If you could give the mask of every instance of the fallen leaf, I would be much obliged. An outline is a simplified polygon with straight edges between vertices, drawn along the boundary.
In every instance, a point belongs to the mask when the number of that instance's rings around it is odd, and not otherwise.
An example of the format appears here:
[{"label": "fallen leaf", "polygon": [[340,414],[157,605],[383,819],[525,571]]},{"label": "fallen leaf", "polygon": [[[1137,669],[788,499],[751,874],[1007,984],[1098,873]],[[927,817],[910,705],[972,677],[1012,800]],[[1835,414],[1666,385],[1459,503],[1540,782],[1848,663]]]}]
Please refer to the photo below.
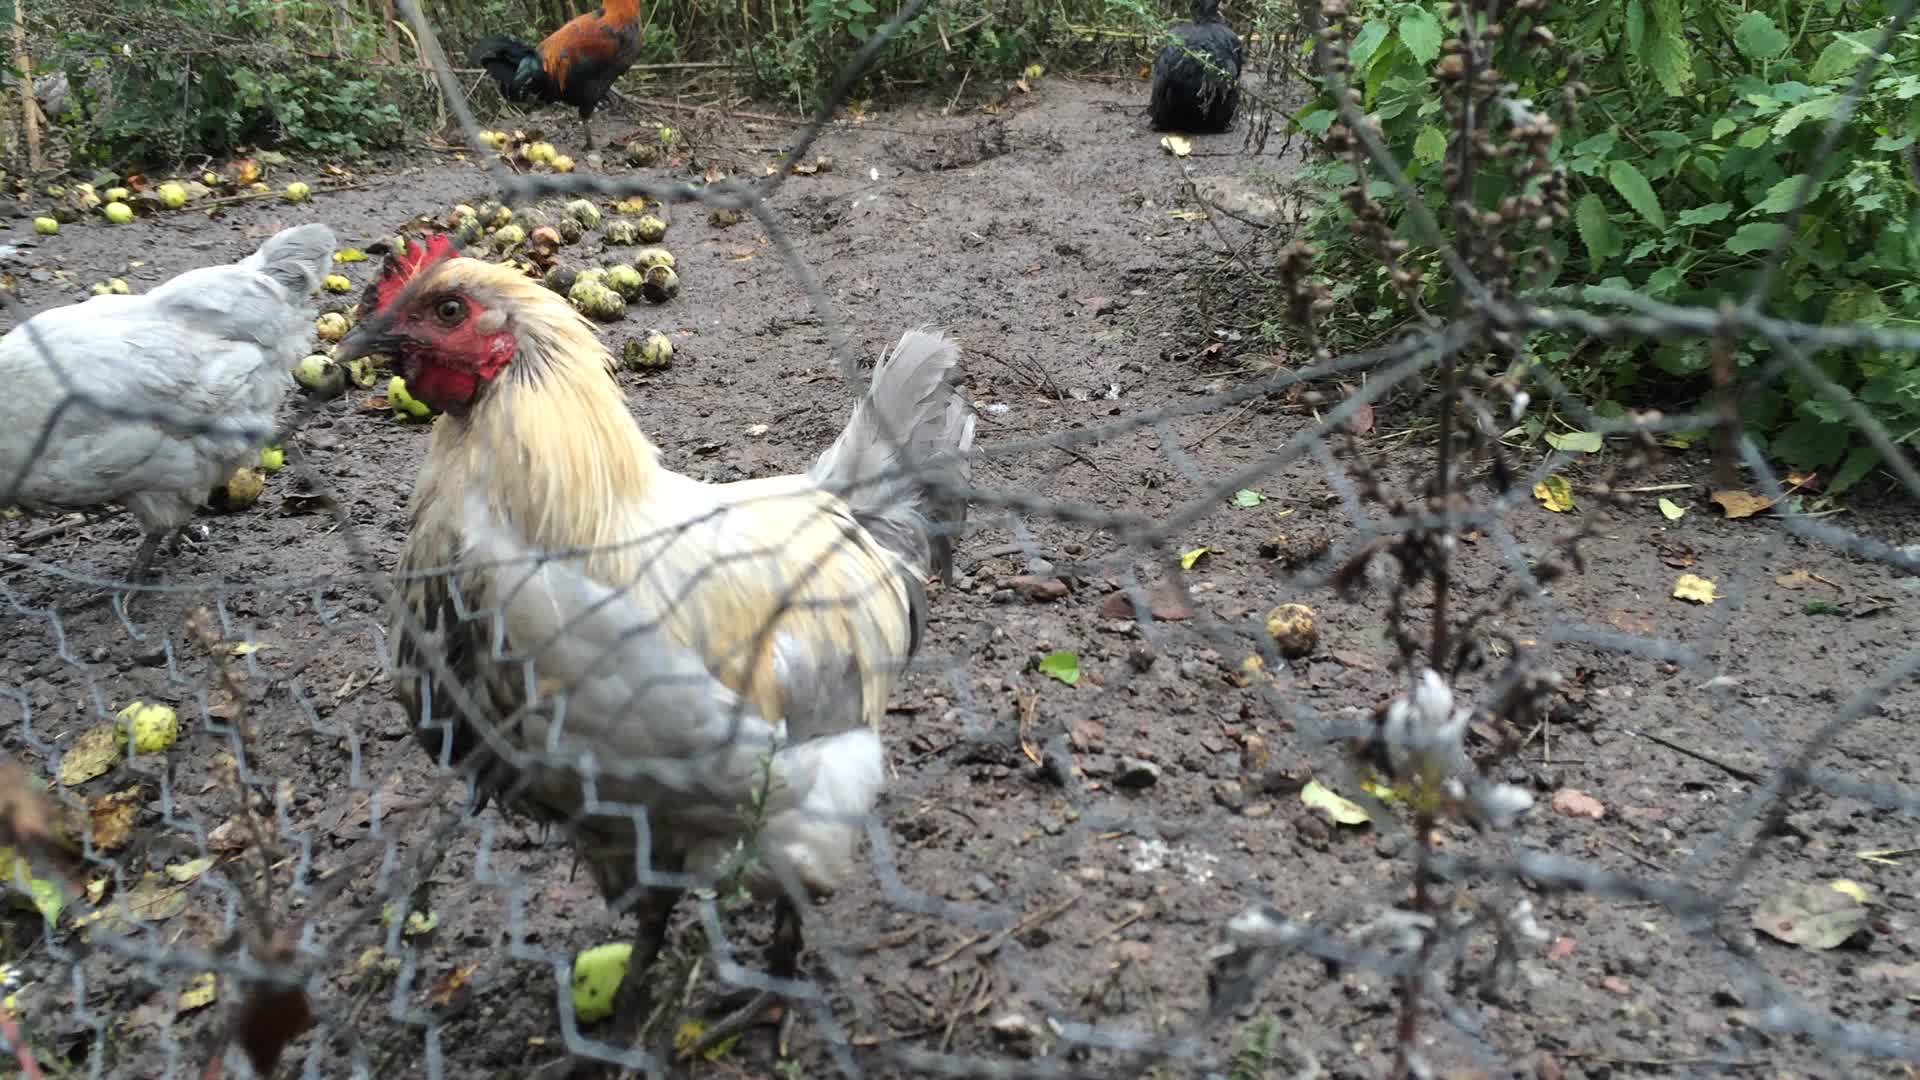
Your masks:
[{"label": "fallen leaf", "polygon": [[88,807],[92,844],[100,852],[113,852],[124,846],[130,839],[139,808],[140,787],[136,785],[123,791],[100,796],[90,801]]},{"label": "fallen leaf", "polygon": [[233,657],[243,657],[269,647],[265,644],[253,642],[242,642],[232,646],[230,652]]},{"label": "fallen leaf", "polygon": [[1717,600],[1718,596],[1715,584],[1711,580],[1692,574],[1682,574],[1676,581],[1671,594],[1675,598],[1699,604],[1711,604]]},{"label": "fallen leaf", "polygon": [[1658,507],[1663,516],[1669,520],[1678,520],[1686,513],[1686,509],[1676,504],[1666,497],[1661,497],[1658,501]]},{"label": "fallen leaf", "polygon": [[1346,430],[1355,435],[1364,435],[1369,433],[1374,429],[1375,417],[1373,405],[1369,403],[1360,406],[1345,422]]},{"label": "fallen leaf", "polygon": [[1588,794],[1576,789],[1564,788],[1555,792],[1551,802],[1554,811],[1565,816],[1599,820],[1605,816],[1605,807],[1599,800]]},{"label": "fallen leaf", "polygon": [[1741,491],[1728,490],[1715,492],[1711,496],[1711,501],[1722,508],[1727,519],[1740,519],[1747,518],[1766,510],[1774,504],[1772,500]]},{"label": "fallen leaf", "polygon": [[216,974],[208,972],[195,976],[188,988],[181,993],[178,1000],[179,1012],[184,1013],[204,1007],[216,1000],[218,987]]},{"label": "fallen leaf", "polygon": [[1692,548],[1683,544],[1659,544],[1659,549],[1662,561],[1674,569],[1687,569],[1695,564],[1697,557]]},{"label": "fallen leaf", "polygon": [[1752,916],[1752,928],[1781,941],[1805,947],[1825,950],[1838,947],[1864,928],[1868,920],[1868,908],[1856,898],[1827,884],[1811,884],[1779,895],[1759,906]]},{"label": "fallen leaf", "polygon": [[189,883],[201,876],[214,865],[216,859],[212,856],[206,856],[183,863],[166,867],[165,872],[168,878],[177,883]]},{"label": "fallen leaf", "polygon": [[1076,654],[1069,651],[1057,651],[1043,658],[1038,665],[1038,671],[1068,686],[1075,686],[1080,678],[1079,660]]},{"label": "fallen leaf", "polygon": [[1871,904],[1872,900],[1870,894],[1866,888],[1853,881],[1845,879],[1838,879],[1829,883],[1829,887],[1835,890],[1853,898],[1863,904]]},{"label": "fallen leaf", "polygon": [[1354,826],[1369,824],[1371,819],[1362,807],[1342,797],[1315,781],[1308,781],[1301,790],[1300,801],[1309,807],[1320,811],[1336,823]]},{"label": "fallen leaf", "polygon": [[1857,857],[1863,860],[1885,865],[1899,866],[1898,857],[1920,854],[1920,849],[1909,848],[1907,849],[1886,849],[1861,851],[1856,853]]},{"label": "fallen leaf", "polygon": [[58,775],[61,785],[76,786],[107,773],[120,761],[124,742],[113,725],[101,725],[82,733],[62,754]]},{"label": "fallen leaf", "polygon": [[1628,996],[1631,992],[1629,985],[1623,980],[1616,976],[1606,976],[1601,979],[1600,984],[1603,989],[1620,996]]},{"label": "fallen leaf", "polygon": [[1804,488],[1808,490],[1817,491],[1821,489],[1821,480],[1817,472],[1802,472],[1790,471],[1786,478],[1789,489],[1799,489]]},{"label": "fallen leaf", "polygon": [[1192,149],[1191,143],[1188,139],[1175,135],[1162,136],[1159,144],[1161,148],[1177,158],[1185,158],[1191,155]]},{"label": "fallen leaf", "polygon": [[1253,489],[1241,489],[1234,494],[1232,501],[1234,505],[1241,508],[1250,508],[1258,506],[1266,501],[1266,496],[1260,491]]},{"label": "fallen leaf", "polygon": [[[705,1033],[707,1026],[705,1021],[698,1019],[688,1019],[681,1024],[674,1034],[674,1048],[676,1053],[683,1054],[689,1052]],[[727,1055],[739,1042],[741,1035],[737,1033],[722,1040],[702,1053],[701,1057],[711,1062],[716,1062]]]},{"label": "fallen leaf", "polygon": [[438,980],[427,995],[428,1004],[435,1007],[446,1007],[459,991],[467,985],[479,966],[478,963],[455,968]]},{"label": "fallen leaf", "polygon": [[1208,547],[1200,547],[1181,553],[1180,562],[1183,570],[1192,570],[1199,560],[1214,550]]},{"label": "fallen leaf", "polygon": [[366,261],[368,257],[364,252],[356,248],[346,248],[338,251],[334,254],[334,261],[342,263],[350,263]]},{"label": "fallen leaf", "polygon": [[1069,729],[1069,740],[1074,749],[1083,752],[1104,744],[1105,726],[1101,721],[1090,718],[1081,718],[1072,722]]},{"label": "fallen leaf", "polygon": [[1205,220],[1207,216],[1205,212],[1200,210],[1183,209],[1168,212],[1168,216],[1172,219],[1183,221],[1192,221]]},{"label": "fallen leaf", "polygon": [[1596,453],[1602,449],[1602,436],[1596,432],[1575,431],[1564,433],[1549,433],[1545,435],[1545,440],[1556,449],[1568,452],[1583,453]]},{"label": "fallen leaf", "polygon": [[1573,509],[1575,504],[1570,484],[1565,478],[1557,475],[1550,475],[1534,486],[1533,494],[1547,510],[1558,513],[1564,513]]},{"label": "fallen leaf", "polygon": [[[1171,582],[1161,582],[1148,590],[1148,611],[1154,619],[1164,621],[1184,621],[1193,617],[1194,610],[1181,589]],[[1108,620],[1136,619],[1140,615],[1130,594],[1123,590],[1108,595],[1100,610],[1101,617]]]},{"label": "fallen leaf", "polygon": [[1775,578],[1776,584],[1784,588],[1796,590],[1805,588],[1814,583],[1815,578],[1806,570],[1796,570]]}]

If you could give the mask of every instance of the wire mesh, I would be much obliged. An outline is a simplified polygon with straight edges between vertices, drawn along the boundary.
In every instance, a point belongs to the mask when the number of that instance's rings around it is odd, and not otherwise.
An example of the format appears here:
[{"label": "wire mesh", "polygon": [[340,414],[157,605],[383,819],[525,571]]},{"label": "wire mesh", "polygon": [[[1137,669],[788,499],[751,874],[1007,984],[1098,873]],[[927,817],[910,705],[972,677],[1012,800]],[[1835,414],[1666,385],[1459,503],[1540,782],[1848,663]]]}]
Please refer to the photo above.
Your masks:
[{"label": "wire mesh", "polygon": [[[299,453],[298,429],[325,406],[295,409],[288,446],[296,476],[319,497],[354,572],[153,585],[104,580],[20,553],[0,585],[13,652],[1,694],[11,749],[52,776],[85,774],[86,736],[136,697],[175,702],[186,733],[176,751],[134,754],[56,794],[77,819],[78,851],[48,840],[23,775],[4,793],[18,887],[60,865],[74,888],[13,965],[7,1048],[91,1076],[219,1075],[263,1068],[314,1076],[521,1074],[542,1059],[586,1058],[646,1074],[776,1068],[749,1036],[703,1063],[680,1060],[691,1016],[727,989],[771,990],[796,1022],[788,1075],[1113,1077],[1358,1073],[1384,1051],[1408,1074],[1508,1072],[1539,1054],[1588,1064],[1714,1073],[1767,1065],[1840,1074],[1918,1059],[1908,994],[1867,995],[1873,1015],[1844,1015],[1748,928],[1753,890],[1814,793],[1891,812],[1870,841],[1884,860],[1919,803],[1908,777],[1833,762],[1897,731],[1920,653],[1897,639],[1860,663],[1852,695],[1820,702],[1739,691],[1756,665],[1728,651],[1775,555],[1792,546],[1920,575],[1913,549],[1791,510],[1782,481],[1751,439],[1737,449],[1776,522],[1686,635],[1597,625],[1537,577],[1549,545],[1515,519],[1569,455],[1556,452],[1485,498],[1375,512],[1338,435],[1363,409],[1423,382],[1491,331],[1569,330],[1593,338],[1758,338],[1775,350],[1759,380],[1790,370],[1833,393],[1912,495],[1920,481],[1902,448],[1809,360],[1811,347],[1920,349],[1920,332],[1788,322],[1763,314],[1772,273],[1736,304],[1693,310],[1604,289],[1500,295],[1457,257],[1449,268],[1473,304],[1378,347],[1025,440],[982,427],[968,483],[948,463],[857,478],[877,491],[914,482],[971,505],[957,579],[922,596],[838,505],[764,491],[603,544],[540,543],[539,505],[514,518],[486,499],[449,501],[447,557],[400,573],[339,486]],[[1312,477],[1330,486],[1325,549],[1274,572],[1281,600],[1331,594],[1359,555],[1435,538],[1477,591],[1514,593],[1494,635],[1527,655],[1427,698],[1419,680],[1356,662],[1336,694],[1283,654],[1250,605],[1236,618],[1200,611],[1169,549],[1220,521],[1238,492]],[[1372,740],[1385,772],[1438,760],[1439,747],[1511,700],[1532,701],[1545,737],[1603,714],[1631,756],[1666,749],[1709,766],[1696,815],[1634,827],[1668,834],[1669,863],[1570,834],[1556,807],[1514,808],[1539,772],[1514,758],[1496,775],[1447,759],[1472,829],[1405,815],[1358,787],[1348,742]],[[867,63],[925,4],[911,3],[873,37],[769,178],[674,184],[639,175],[517,175],[493,158],[428,20],[400,3],[459,125],[509,207],[556,196],[653,199],[751,215],[806,298],[853,401],[867,389],[848,327],[773,206]],[[1739,1022],[1707,1033],[1684,1062],[1638,1053],[1633,1031],[1692,1030],[1674,1010],[1601,1015],[1554,979],[1579,928],[1611,920],[1645,927],[1651,950],[1601,978],[1656,983],[1672,964],[1712,973]],[[1065,650],[1013,642],[988,614],[959,627],[942,605],[965,590],[1017,605],[1026,591],[1101,581],[1124,603],[1100,611],[1113,642],[1074,661],[1110,660],[1110,684],[1045,699],[1036,691]],[[1092,452],[1130,438],[1156,445],[1172,495],[1160,511],[989,484],[999,462]],[[628,941],[649,903],[686,893],[651,976],[643,1036],[615,1038],[579,1009],[574,960],[591,943]],[[1366,381],[1273,447],[1216,468],[1190,454],[1182,426],[1362,374]],[[185,410],[162,416],[89,397],[61,365],[61,344],[24,322],[16,336],[60,373],[70,407],[192,438],[261,441],[271,433]],[[806,733],[856,749],[874,719],[891,750],[878,804],[809,787]],[[1304,771],[1269,764],[1273,739],[1371,813],[1377,838],[1365,852],[1295,805]],[[800,899],[807,962],[783,975],[754,955],[770,898],[829,884],[829,896]],[[1586,430],[1627,437],[1716,426],[1719,413],[1608,419],[1538,372],[1553,401]],[[1117,754],[1127,735],[1099,729],[1124,697],[1192,745],[1171,761]],[[1275,993],[1306,1001],[1325,989],[1367,1036],[1259,1017]],[[530,487],[538,468],[508,455],[470,466],[477,491]],[[998,530],[1026,571],[995,581],[969,547]],[[1911,928],[1910,887],[1894,885],[1875,930],[1894,941]],[[1403,194],[1411,185],[1350,104],[1346,124]],[[1206,798],[1146,795],[1171,768],[1209,780]],[[791,856],[785,842],[828,854],[858,840],[859,856],[836,872]],[[1664,738],[1667,726],[1719,733],[1711,752]],[[1562,677],[1622,656],[1606,688]],[[755,617],[729,620],[728,588],[755,593]],[[1812,714],[1805,739],[1778,734],[1784,711]],[[1410,1035],[1407,999],[1422,1000],[1435,1022]],[[60,456],[53,417],[29,458]],[[80,615],[72,595],[105,588],[112,599]],[[907,712],[882,701],[910,686]]]}]

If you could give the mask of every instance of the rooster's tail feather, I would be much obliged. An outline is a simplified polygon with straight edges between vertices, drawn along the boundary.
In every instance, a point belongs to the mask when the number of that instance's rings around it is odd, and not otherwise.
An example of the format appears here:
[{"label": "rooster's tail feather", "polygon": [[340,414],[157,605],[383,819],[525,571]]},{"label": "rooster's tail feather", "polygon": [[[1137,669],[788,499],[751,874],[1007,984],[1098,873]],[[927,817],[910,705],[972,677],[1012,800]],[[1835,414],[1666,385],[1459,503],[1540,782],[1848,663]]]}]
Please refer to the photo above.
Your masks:
[{"label": "rooster's tail feather", "polygon": [[918,570],[951,577],[953,536],[964,523],[976,418],[955,385],[961,352],[951,340],[928,328],[915,328],[904,333],[890,354],[877,363],[868,389],[839,438],[816,462],[808,474],[814,482],[846,499],[857,520],[885,547],[906,559]]},{"label": "rooster's tail feather", "polygon": [[497,84],[504,97],[511,101],[520,101],[530,97],[545,97],[547,89],[547,77],[537,48],[508,36],[496,35],[476,41],[469,50],[469,58],[476,64],[484,68]]}]

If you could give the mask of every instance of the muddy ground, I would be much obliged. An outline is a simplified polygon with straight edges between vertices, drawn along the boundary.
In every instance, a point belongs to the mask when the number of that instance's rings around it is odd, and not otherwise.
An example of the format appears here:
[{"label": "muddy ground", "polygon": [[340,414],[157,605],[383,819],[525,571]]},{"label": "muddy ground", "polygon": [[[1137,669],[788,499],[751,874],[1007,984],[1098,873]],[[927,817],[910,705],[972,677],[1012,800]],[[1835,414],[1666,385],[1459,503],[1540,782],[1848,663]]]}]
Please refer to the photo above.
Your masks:
[{"label": "muddy ground", "polygon": [[[869,358],[910,324],[941,322],[966,348],[982,446],[1006,448],[1176,407],[1163,425],[989,457],[978,481],[1028,509],[978,508],[954,586],[937,592],[923,671],[896,695],[889,736],[898,777],[880,806],[876,869],[816,911],[810,964],[831,1009],[803,1008],[786,1063],[776,1066],[762,1032],[687,1076],[963,1075],[975,1067],[1130,1076],[1126,1049],[1154,1035],[1198,1034],[1197,1060],[1159,1064],[1156,1076],[1291,1076],[1311,1060],[1335,1076],[1383,1076],[1396,1035],[1395,987],[1380,974],[1281,955],[1255,1002],[1207,1027],[1206,956],[1229,918],[1258,901],[1337,934],[1404,898],[1410,865],[1406,833],[1327,824],[1288,788],[1310,769],[1337,784],[1315,726],[1359,717],[1396,691],[1381,594],[1344,602],[1317,582],[1360,534],[1325,461],[1307,454],[1254,481],[1230,477],[1314,425],[1316,404],[1280,394],[1215,409],[1199,405],[1293,360],[1260,343],[1254,312],[1223,316],[1244,225],[1191,220],[1189,188],[1139,116],[1143,85],[1047,80],[994,114],[900,107],[827,132],[831,171],[793,178],[772,204]],[[564,1045],[554,978],[576,949],[622,937],[562,842],[488,813],[461,837],[434,877],[435,932],[412,940],[400,981],[357,962],[378,944],[365,865],[342,896],[308,902],[283,890],[289,872],[331,870],[373,831],[370,791],[383,815],[406,811],[431,776],[381,675],[382,615],[350,553],[355,543],[389,566],[406,530],[405,499],[429,432],[368,408],[359,390],[332,405],[297,438],[352,521],[344,531],[282,472],[253,511],[202,518],[211,536],[161,565],[173,591],[58,618],[47,607],[123,570],[138,537],[124,515],[33,540],[25,562],[0,567],[0,738],[36,768],[100,716],[136,698],[176,704],[186,723],[166,774],[126,767],[81,787],[88,798],[140,785],[134,838],[110,856],[120,888],[214,846],[226,861],[183,888],[184,909],[118,940],[65,927],[49,941],[32,914],[10,915],[5,939],[23,1025],[51,1075],[196,1075],[226,1002],[171,1017],[196,955],[245,920],[234,894],[256,868],[228,828],[236,806],[216,774],[228,707],[181,618],[212,603],[228,640],[264,646],[242,660],[256,791],[279,800],[278,914],[308,919],[328,1037],[301,1040],[307,1075],[522,1076]],[[1624,451],[1612,448],[1570,469],[1578,506],[1555,516],[1520,489],[1456,564],[1470,601],[1496,593],[1512,561],[1545,559],[1574,516],[1596,520],[1584,570],[1492,628],[1542,643],[1567,684],[1551,721],[1501,773],[1534,790],[1538,805],[1511,834],[1489,842],[1448,826],[1437,839],[1446,853],[1544,851],[1632,881],[1718,888],[1757,836],[1756,807],[1785,759],[1913,647],[1915,580],[1787,534],[1773,518],[1726,519],[1707,500],[1704,454],[1674,455],[1619,509],[1583,492]],[[1462,893],[1498,910],[1529,894],[1546,940],[1523,943],[1518,978],[1497,998],[1455,981],[1422,1029],[1421,1053],[1447,1076],[1889,1075],[1825,1035],[1763,1032],[1763,1020],[1915,1031],[1914,821],[1878,796],[1914,790],[1916,695],[1907,679],[1811,763],[1830,793],[1801,794],[1709,926],[1645,900],[1600,899],[1478,881]],[[752,221],[726,229],[681,206],[667,235],[686,285],[680,298],[608,328],[617,343],[653,324],[674,334],[680,361],[663,373],[622,375],[631,408],[675,468],[720,481],[802,469],[843,424],[849,401],[803,293]],[[64,270],[72,281],[22,279],[33,309],[77,301],[91,282],[120,275],[141,291],[186,268],[239,258],[276,228],[319,217],[355,246],[489,190],[475,166],[423,149],[299,209],[271,200],[35,239],[24,218],[10,226],[18,269]],[[1786,945],[1751,930],[1755,907],[1798,886],[1845,878],[1872,891],[1869,926],[1831,952]],[[677,117],[701,164],[757,172],[793,128],[748,118]],[[1267,610],[1289,600],[1319,611],[1320,649],[1266,678],[1240,674]],[[1418,413],[1387,402],[1359,441],[1389,482],[1415,484],[1432,456]],[[1114,594],[1131,577],[1163,579],[1166,553],[1205,548],[1189,572],[1191,617],[1143,628]],[[1920,539],[1912,506],[1862,492],[1826,524],[1896,543]],[[1250,162],[1237,135],[1198,140],[1191,167],[1201,179],[1288,168],[1275,153]],[[700,927],[687,915],[662,981],[699,1005],[721,990],[709,963],[688,979]],[[1135,532],[1057,506],[1160,521],[1192,511],[1156,558],[1134,549]],[[1683,570],[1715,580],[1722,599],[1696,606],[1668,595]],[[1079,656],[1077,687],[1034,672],[1034,658],[1061,649]],[[768,920],[750,908],[725,923],[756,949]],[[1270,747],[1272,778],[1245,772],[1249,744]],[[577,128],[556,112],[545,126],[578,155]],[[9,550],[47,521],[7,522]],[[1467,974],[1486,964],[1493,938],[1478,935]],[[1241,486],[1265,495],[1249,508],[1222,497]],[[1662,494],[1689,511],[1671,522],[1655,508]]]}]

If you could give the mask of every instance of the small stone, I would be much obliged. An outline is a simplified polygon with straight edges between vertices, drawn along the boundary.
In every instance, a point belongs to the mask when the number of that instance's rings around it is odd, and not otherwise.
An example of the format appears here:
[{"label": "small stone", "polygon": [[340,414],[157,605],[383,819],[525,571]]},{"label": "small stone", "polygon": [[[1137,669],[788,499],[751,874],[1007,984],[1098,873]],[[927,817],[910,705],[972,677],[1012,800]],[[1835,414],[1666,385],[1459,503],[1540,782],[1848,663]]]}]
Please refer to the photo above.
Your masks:
[{"label": "small stone", "polygon": [[1382,858],[1393,858],[1399,855],[1405,846],[1406,838],[1403,834],[1383,834],[1377,837],[1375,843],[1375,850],[1377,855]]},{"label": "small stone", "polygon": [[1244,789],[1239,782],[1231,780],[1218,781],[1214,786],[1214,799],[1217,804],[1236,813],[1242,811],[1246,805],[1247,797]]},{"label": "small stone", "polygon": [[1007,1013],[992,1021],[990,1026],[996,1037],[1008,1042],[1021,1042],[1031,1040],[1037,1033],[1031,1022],[1019,1013]]},{"label": "small stone", "polygon": [[1156,653],[1151,647],[1145,644],[1137,644],[1129,650],[1127,659],[1131,668],[1138,673],[1145,673],[1152,667],[1156,659]]},{"label": "small stone", "polygon": [[1621,996],[1627,996],[1631,994],[1630,986],[1622,979],[1616,976],[1607,976],[1601,980],[1600,985],[1609,992]]},{"label": "small stone", "polygon": [[1114,778],[1115,785],[1123,788],[1142,789],[1155,785],[1160,778],[1161,770],[1158,765],[1140,758],[1122,757],[1118,771]]},{"label": "small stone", "polygon": [[1065,583],[1056,578],[1033,575],[1019,575],[1006,581],[1005,585],[1032,602],[1049,602],[1065,598],[1069,595],[1069,590]]}]

